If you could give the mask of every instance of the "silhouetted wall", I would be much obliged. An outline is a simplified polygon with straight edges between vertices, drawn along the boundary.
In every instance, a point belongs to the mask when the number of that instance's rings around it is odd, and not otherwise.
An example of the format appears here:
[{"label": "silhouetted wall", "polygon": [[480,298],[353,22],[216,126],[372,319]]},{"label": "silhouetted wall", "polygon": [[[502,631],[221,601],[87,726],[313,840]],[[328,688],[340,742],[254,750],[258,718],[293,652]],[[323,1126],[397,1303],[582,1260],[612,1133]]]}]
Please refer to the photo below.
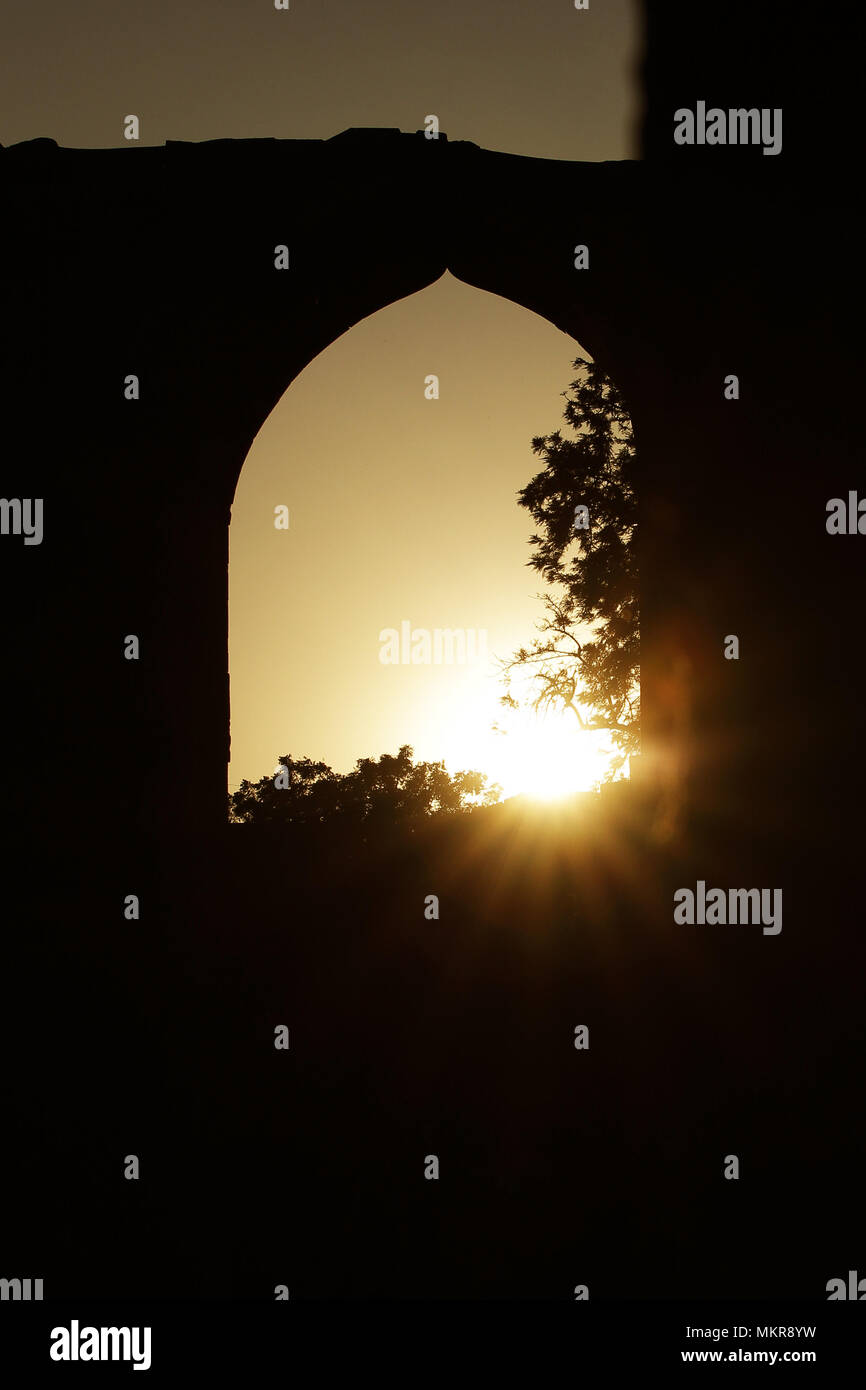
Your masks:
[{"label": "silhouetted wall", "polygon": [[[826,534],[826,500],[866,486],[860,444],[859,229],[854,222],[853,42],[825,57],[841,8],[649,5],[643,162],[591,165],[519,158],[399,132],[347,132],[332,141],[248,141],[78,152],[39,140],[0,151],[3,496],[45,498],[43,544],[0,536],[4,676],[3,1007],[10,1142],[2,1145],[4,1275],[45,1275],[46,1293],[266,1298],[285,1277],[293,1297],[567,1297],[579,1280],[604,1297],[824,1297],[826,1280],[858,1265],[856,1214],[862,1178],[862,909],[857,895],[864,738],[861,593],[866,537]],[[253,437],[292,379],[320,350],[364,316],[431,283],[445,271],[543,314],[586,346],[621,384],[632,409],[641,468],[643,675],[647,784],[684,812],[685,839],[649,848],[640,798],[614,792],[590,820],[525,817],[517,804],[378,846],[336,832],[275,842],[224,823],[227,746],[227,536],[234,487]],[[786,100],[783,152],[673,148],[673,110],[700,100],[764,105]],[[697,881],[784,888],[784,931],[674,925],[671,890]],[[444,1182],[424,1183],[420,1159],[441,1152]],[[721,1178],[727,1150],[742,1154],[744,1183]],[[421,917],[430,887],[443,897],[442,923]],[[142,1156],[142,1182],[120,1177],[127,1150]],[[589,1055],[570,1046],[576,1022],[593,1028]],[[273,1050],[273,1026],[291,1026],[292,1053]],[[276,244],[290,245],[291,270],[273,270]],[[573,270],[575,244],[590,246],[590,270]],[[740,636],[740,661],[723,660],[725,635]],[[140,376],[141,401],[122,398],[128,373]],[[128,633],[141,638],[140,661],[122,659]],[[122,915],[131,893],[141,896],[141,920]],[[739,375],[740,400],[723,399],[729,373]]]},{"label": "silhouetted wall", "polygon": [[[860,539],[825,535],[825,500],[858,484],[852,449],[858,363],[839,352],[855,265],[844,182],[820,169],[789,144],[831,79],[792,98],[782,154],[766,157],[759,148],[686,150],[672,144],[673,106],[701,98],[769,105],[790,92],[807,42],[790,7],[772,7],[744,33],[742,5],[698,22],[687,6],[647,6],[645,161],[594,165],[522,158],[398,131],[348,131],[329,141],[221,141],[99,151],[61,149],[41,139],[0,151],[10,214],[4,223],[4,495],[45,498],[45,540],[38,548],[5,536],[0,547],[10,707],[8,774],[23,790],[15,818],[42,837],[54,814],[66,826],[74,787],[85,786],[96,816],[108,804],[119,844],[135,831],[206,832],[224,822],[229,715],[227,677],[227,534],[234,487],[253,437],[294,376],[324,347],[364,316],[451,273],[540,313],[584,344],[623,387],[633,412],[641,469],[645,764],[648,781],[669,784],[680,805],[713,810],[743,829],[781,808],[839,798],[838,724],[859,732],[860,651],[838,635],[859,627]],[[740,662],[722,660],[724,636],[740,636]],[[140,636],[141,660],[123,660],[125,634]],[[274,270],[274,245],[289,244],[291,270]],[[140,376],[141,400],[124,400],[126,374]],[[575,244],[590,247],[590,270],[573,269]],[[723,399],[726,374],[739,375],[740,401]],[[90,817],[77,789],[73,800],[83,836]]]}]

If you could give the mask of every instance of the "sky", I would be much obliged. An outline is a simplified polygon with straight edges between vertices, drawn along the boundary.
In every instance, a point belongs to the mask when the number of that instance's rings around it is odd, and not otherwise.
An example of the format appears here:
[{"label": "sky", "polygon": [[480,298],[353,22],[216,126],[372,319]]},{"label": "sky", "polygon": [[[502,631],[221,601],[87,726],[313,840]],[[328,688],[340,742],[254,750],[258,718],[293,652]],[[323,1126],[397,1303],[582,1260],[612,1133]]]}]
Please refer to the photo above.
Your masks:
[{"label": "sky", "polygon": [[635,68],[640,56],[640,15],[633,0],[590,0],[590,9],[577,12],[572,0],[440,0],[433,4],[386,0],[290,0],[290,9],[277,11],[271,0],[156,0],[135,4],[111,0],[44,0],[36,5],[10,0],[0,8],[0,145],[46,136],[65,146],[98,148],[123,145],[123,116],[139,115],[142,145],[224,138],[328,138],[353,125],[423,129],[425,115],[434,113],[450,139],[470,140],[487,149],[537,157],[578,160],[634,158],[639,114]]},{"label": "sky", "polygon": [[[501,711],[496,661],[534,637],[542,583],[526,565],[533,522],[514,496],[538,468],[531,437],[558,429],[578,344],[523,307],[463,284],[447,273],[436,284],[365,319],[331,345],[294,381],[261,429],[244,464],[232,512],[229,611],[232,757],[229,786],[270,773],[282,753],[322,759],[339,771],[408,742],[419,757],[484,771],[510,792],[589,784],[603,770],[585,735],[572,738],[573,717],[531,727]],[[639,117],[640,13],[633,0],[595,0],[582,12],[569,0],[438,0],[437,4],[291,0],[289,9],[223,0],[136,5],[90,0],[73,7],[50,0],[40,5],[5,5],[0,16],[0,144],[47,136],[68,147],[123,147],[124,116],[138,115],[142,145],[227,138],[328,138],[353,125],[420,130],[431,113],[449,138],[530,157],[595,161],[636,157]],[[408,622],[413,630],[471,630],[488,655],[462,665],[382,665],[380,634]],[[425,378],[439,376],[439,400],[425,400]],[[288,507],[288,530],[274,528],[274,507]]]},{"label": "sky", "polygon": [[[268,774],[281,754],[319,758],[342,772],[359,757],[394,752],[406,742],[426,761],[443,758],[451,771],[479,767],[511,794],[524,789],[526,751],[523,720],[509,720],[498,703],[503,690],[496,661],[531,641],[542,613],[540,576],[527,566],[533,522],[515,496],[541,466],[531,450],[532,437],[563,427],[563,398],[580,345],[530,310],[466,285],[447,273],[436,283],[364,319],[327,348],[298,377],[263,426],[245,462],[233,504],[230,540],[231,783]],[[442,639],[440,664],[385,664],[388,628],[400,634],[405,621],[415,630],[472,632],[475,660],[447,663],[448,647]],[[574,715],[538,730],[548,761],[547,780],[562,762]],[[432,374],[439,379],[439,399],[426,399],[424,382]],[[276,529],[274,509],[288,507],[288,529]],[[492,734],[494,722],[511,732]]]}]

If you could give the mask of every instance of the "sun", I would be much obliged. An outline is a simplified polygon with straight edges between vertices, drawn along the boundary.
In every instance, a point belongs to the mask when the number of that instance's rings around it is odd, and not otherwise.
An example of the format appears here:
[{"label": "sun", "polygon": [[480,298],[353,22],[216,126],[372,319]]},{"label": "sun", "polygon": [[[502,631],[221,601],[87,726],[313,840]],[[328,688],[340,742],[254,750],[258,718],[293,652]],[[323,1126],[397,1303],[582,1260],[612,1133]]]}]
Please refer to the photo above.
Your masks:
[{"label": "sun", "polygon": [[584,732],[570,709],[555,709],[536,713],[520,688],[520,708],[503,708],[499,701],[500,684],[494,672],[466,671],[444,696],[428,703],[414,732],[416,755],[432,759],[443,758],[449,771],[476,770],[501,787],[503,799],[520,796],[551,803],[592,789],[604,778],[616,751],[609,732]]},{"label": "sun", "polygon": [[608,734],[583,732],[571,711],[536,713],[531,710],[510,711],[508,719],[499,720],[503,729],[484,769],[493,780],[501,784],[504,796],[526,795],[538,800],[552,801],[591,789],[606,773],[613,751]]}]

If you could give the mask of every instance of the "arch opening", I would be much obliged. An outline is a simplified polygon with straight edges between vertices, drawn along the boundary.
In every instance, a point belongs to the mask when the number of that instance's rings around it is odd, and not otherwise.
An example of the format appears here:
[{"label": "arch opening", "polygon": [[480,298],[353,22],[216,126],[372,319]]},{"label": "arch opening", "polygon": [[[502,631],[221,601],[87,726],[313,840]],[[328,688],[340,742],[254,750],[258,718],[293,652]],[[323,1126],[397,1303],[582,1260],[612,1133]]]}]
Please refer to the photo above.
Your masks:
[{"label": "arch opening", "polygon": [[609,734],[582,731],[570,711],[550,702],[544,712],[529,708],[536,688],[528,668],[517,673],[518,709],[503,706],[503,663],[537,636],[546,582],[528,564],[532,520],[515,496],[539,470],[530,441],[563,428],[561,399],[574,377],[574,359],[590,355],[570,336],[519,303],[445,274],[423,289],[391,302],[342,333],[298,373],[257,434],[237,483],[230,536],[229,605],[232,734],[229,794],[245,783],[278,775],[282,755],[315,760],[344,775],[362,758],[377,758],[409,745],[417,761],[443,762],[450,775],[477,769],[503,797],[555,798],[591,789],[605,776],[615,752]]}]

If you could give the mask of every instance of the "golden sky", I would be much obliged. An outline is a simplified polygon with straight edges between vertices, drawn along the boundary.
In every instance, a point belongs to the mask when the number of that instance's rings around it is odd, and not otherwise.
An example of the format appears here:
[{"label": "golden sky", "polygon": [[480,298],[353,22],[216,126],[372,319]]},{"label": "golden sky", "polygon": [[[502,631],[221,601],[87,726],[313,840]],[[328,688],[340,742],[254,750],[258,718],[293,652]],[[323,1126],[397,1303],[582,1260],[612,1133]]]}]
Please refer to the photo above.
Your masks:
[{"label": "golden sky", "polygon": [[[579,345],[532,311],[464,284],[447,273],[437,283],[364,319],[318,356],[294,382],[259,433],[243,468],[233,507],[230,541],[231,786],[271,771],[279,754],[308,755],[346,772],[359,756],[378,756],[408,742],[425,760],[444,758],[451,771],[474,766],[500,781],[507,793],[533,788],[533,766],[542,758],[544,786],[587,744],[572,715],[542,724],[529,748],[523,722],[500,710],[496,659],[531,641],[541,612],[541,578],[527,567],[532,520],[514,496],[538,468],[530,440],[562,426],[563,400]],[[407,622],[415,629],[475,632],[477,660],[463,664],[382,664],[380,634]],[[274,508],[289,508],[289,529],[275,529]],[[425,379],[438,375],[440,399],[425,398]],[[494,721],[511,731],[506,735],[491,733]]]},{"label": "golden sky", "polygon": [[632,0],[591,0],[588,11],[576,11],[572,0],[438,0],[430,5],[397,0],[290,0],[289,11],[277,11],[270,0],[153,0],[135,4],[114,0],[46,0],[0,6],[0,144],[47,136],[68,147],[122,146],[123,116],[139,115],[142,145],[227,138],[328,138],[353,125],[423,129],[425,115],[435,113],[449,138],[471,140],[485,148],[538,157],[585,160],[619,159],[635,155],[637,108],[635,70],[641,39],[639,14]]}]

